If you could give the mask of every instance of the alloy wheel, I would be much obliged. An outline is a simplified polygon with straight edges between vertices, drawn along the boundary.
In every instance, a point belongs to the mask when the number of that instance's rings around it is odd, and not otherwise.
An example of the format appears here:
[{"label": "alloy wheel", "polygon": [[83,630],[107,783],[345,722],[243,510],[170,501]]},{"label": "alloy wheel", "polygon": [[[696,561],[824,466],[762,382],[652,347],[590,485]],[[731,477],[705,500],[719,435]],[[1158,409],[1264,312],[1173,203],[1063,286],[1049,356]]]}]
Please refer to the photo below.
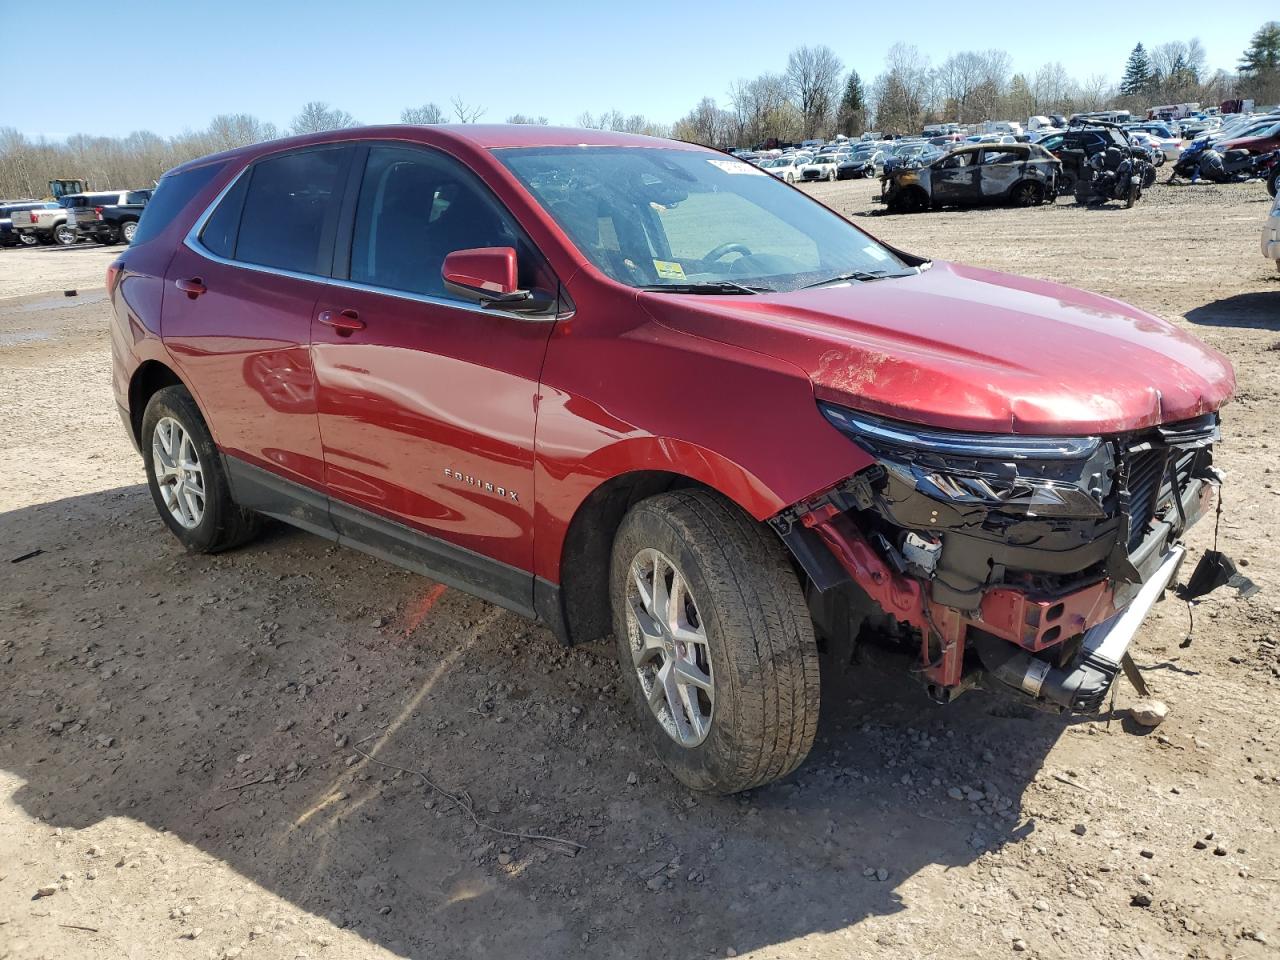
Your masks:
[{"label": "alloy wheel", "polygon": [[55,230],[55,239],[59,245],[69,246],[75,244],[77,237],[75,231],[71,228],[65,225],[59,225]]},{"label": "alloy wheel", "polygon": [[164,504],[171,514],[184,528],[193,529],[201,523],[205,509],[205,490],[202,466],[191,437],[182,425],[173,417],[164,417],[157,422],[153,435],[152,446],[153,469]]},{"label": "alloy wheel", "polygon": [[671,559],[656,549],[641,550],[632,561],[627,590],[626,619],[633,664],[649,709],[669,736],[684,748],[695,747],[708,737],[714,713],[714,683],[707,634],[686,577]]},{"label": "alloy wheel", "polygon": [[129,221],[124,223],[121,229],[121,235],[125,243],[132,243],[137,229],[137,223],[133,221]]}]

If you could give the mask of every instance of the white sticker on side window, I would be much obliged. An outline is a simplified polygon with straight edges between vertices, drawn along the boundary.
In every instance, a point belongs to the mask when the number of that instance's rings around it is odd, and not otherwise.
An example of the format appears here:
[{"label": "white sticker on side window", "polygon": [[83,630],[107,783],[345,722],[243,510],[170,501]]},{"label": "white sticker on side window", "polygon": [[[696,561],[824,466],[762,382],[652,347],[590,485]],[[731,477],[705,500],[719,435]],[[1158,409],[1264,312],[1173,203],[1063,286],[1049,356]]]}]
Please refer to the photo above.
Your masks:
[{"label": "white sticker on side window", "polygon": [[737,160],[707,159],[710,164],[729,174],[736,175],[755,175],[768,176],[765,171],[746,162]]}]

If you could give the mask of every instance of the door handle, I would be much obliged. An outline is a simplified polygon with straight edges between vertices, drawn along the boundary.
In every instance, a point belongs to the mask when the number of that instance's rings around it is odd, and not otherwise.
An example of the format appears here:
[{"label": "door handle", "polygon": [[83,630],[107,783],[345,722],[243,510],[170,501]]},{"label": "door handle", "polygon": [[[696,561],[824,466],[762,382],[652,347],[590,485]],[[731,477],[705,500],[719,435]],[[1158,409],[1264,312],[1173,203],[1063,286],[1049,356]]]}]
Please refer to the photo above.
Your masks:
[{"label": "door handle", "polygon": [[348,336],[354,331],[364,329],[366,325],[364,321],[360,319],[357,311],[352,308],[339,311],[327,310],[322,311],[317,318],[320,323],[334,328],[339,335]]},{"label": "door handle", "polygon": [[175,281],[175,285],[178,290],[183,292],[192,300],[207,292],[207,288],[200,278],[192,278],[188,279],[179,279]]}]

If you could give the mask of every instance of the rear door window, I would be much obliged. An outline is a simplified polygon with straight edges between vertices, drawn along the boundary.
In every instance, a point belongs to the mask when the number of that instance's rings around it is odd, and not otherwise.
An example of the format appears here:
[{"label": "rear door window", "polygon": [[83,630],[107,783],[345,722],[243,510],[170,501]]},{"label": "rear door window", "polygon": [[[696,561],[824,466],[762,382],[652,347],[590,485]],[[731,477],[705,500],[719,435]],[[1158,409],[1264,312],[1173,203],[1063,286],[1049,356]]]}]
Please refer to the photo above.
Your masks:
[{"label": "rear door window", "polygon": [[299,273],[328,275],[331,266],[332,240],[350,149],[345,147],[326,147],[292,153],[259,161],[251,170],[234,252],[235,260]]}]

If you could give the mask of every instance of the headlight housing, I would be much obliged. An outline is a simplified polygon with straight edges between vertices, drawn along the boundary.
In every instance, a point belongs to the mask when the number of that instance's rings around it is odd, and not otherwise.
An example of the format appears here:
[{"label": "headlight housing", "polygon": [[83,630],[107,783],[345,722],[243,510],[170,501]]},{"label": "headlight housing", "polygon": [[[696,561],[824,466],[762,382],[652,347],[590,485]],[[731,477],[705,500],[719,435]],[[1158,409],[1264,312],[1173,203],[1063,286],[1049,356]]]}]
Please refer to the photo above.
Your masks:
[{"label": "headlight housing", "polygon": [[818,407],[832,425],[872,454],[884,468],[925,496],[953,506],[979,506],[1033,516],[1100,518],[1107,515],[1104,503],[1115,470],[1111,447],[1099,437],[1051,437],[972,433],[924,427],[874,416],[822,401]]}]

